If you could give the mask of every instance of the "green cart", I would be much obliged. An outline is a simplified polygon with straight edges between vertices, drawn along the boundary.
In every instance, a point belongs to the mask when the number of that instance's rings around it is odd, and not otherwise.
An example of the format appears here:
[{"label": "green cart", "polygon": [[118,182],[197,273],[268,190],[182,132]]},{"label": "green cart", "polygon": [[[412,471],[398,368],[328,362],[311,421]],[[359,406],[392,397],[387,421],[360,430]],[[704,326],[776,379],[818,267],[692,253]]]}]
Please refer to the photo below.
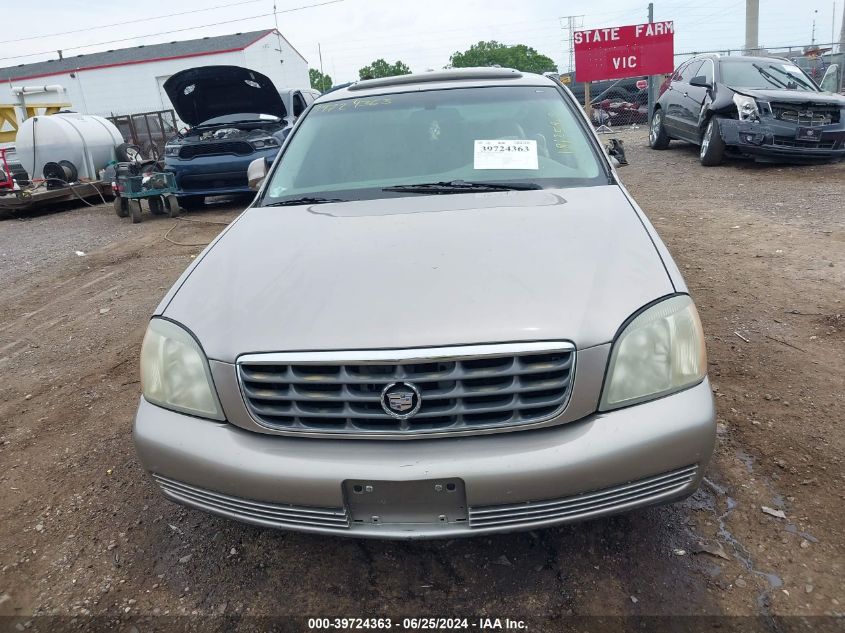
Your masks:
[{"label": "green cart", "polygon": [[114,204],[115,211],[119,217],[131,217],[134,224],[142,221],[142,210],[141,201],[146,199],[149,210],[153,215],[168,215],[175,218],[180,211],[175,193],[176,187],[174,174],[167,172],[151,172],[139,175],[122,174],[118,172],[116,176],[116,186]]}]

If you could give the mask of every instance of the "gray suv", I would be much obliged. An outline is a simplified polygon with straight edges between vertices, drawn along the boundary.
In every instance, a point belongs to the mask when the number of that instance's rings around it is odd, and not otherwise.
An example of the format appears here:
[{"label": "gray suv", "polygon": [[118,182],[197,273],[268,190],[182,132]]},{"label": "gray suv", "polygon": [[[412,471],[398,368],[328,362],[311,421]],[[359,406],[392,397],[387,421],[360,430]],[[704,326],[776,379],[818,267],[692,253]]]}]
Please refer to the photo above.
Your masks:
[{"label": "gray suv", "polygon": [[341,535],[386,538],[456,537],[544,527],[684,498],[699,486],[714,446],[715,426],[703,335],[697,311],[677,267],[644,214],[619,182],[614,167],[568,89],[546,78],[505,68],[449,70],[360,82],[323,96],[299,119],[271,169],[260,159],[249,167],[257,199],[190,266],[161,302],[149,324],[140,356],[143,392],[133,430],[139,458],[165,496],[179,503],[261,526]]}]

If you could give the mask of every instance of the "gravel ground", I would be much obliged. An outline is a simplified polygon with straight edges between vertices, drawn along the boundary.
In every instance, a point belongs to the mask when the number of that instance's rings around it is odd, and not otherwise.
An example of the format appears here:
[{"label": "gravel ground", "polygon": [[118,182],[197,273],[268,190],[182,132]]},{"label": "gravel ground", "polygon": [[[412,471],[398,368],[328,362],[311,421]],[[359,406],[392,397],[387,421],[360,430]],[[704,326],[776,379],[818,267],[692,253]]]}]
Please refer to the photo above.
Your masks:
[{"label": "gravel ground", "polygon": [[[717,168],[701,168],[693,147],[678,143],[662,153],[645,148],[645,129],[622,131],[631,164],[619,173],[660,232],[684,273],[705,324],[712,382],[718,409],[718,446],[704,487],[684,503],[554,529],[487,538],[413,543],[349,540],[257,529],[176,506],[157,493],[135,459],[129,431],[139,392],[138,353],[147,318],[163,294],[200,249],[163,240],[191,243],[208,242],[222,226],[149,217],[140,226],[118,219],[107,205],[0,221],[0,495],[0,617],[0,623],[38,628],[41,615],[75,616],[66,626],[84,626],[93,615],[111,618],[110,630],[163,630],[158,615],[297,616],[368,616],[391,615],[534,617],[532,630],[557,630],[566,616],[756,616],[716,623],[724,630],[786,630],[808,622],[816,631],[843,621],[802,619],[844,613],[843,456],[845,247],[845,164],[792,167],[733,162]],[[219,223],[233,219],[244,203],[229,203],[190,216]],[[210,621],[184,619],[180,625],[210,631]],[[635,623],[616,619],[603,629],[623,630]],[[764,513],[762,506],[783,512],[785,519]]]}]

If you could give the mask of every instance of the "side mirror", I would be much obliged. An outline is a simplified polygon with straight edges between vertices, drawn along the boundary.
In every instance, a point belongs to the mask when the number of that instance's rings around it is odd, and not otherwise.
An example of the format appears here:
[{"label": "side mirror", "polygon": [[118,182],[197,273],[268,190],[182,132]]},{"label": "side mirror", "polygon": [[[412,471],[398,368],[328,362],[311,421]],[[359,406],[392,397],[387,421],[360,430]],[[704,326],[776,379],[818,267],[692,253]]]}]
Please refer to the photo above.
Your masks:
[{"label": "side mirror", "polygon": [[605,151],[608,156],[615,167],[623,166],[628,164],[625,154],[624,143],[621,139],[611,138],[605,147]]},{"label": "side mirror", "polygon": [[713,85],[709,82],[707,80],[705,76],[697,76],[692,78],[689,82],[691,86],[712,89]]},{"label": "side mirror", "polygon": [[253,190],[257,191],[261,186],[267,174],[268,169],[264,158],[259,158],[252,161],[249,165],[247,170],[248,186]]}]

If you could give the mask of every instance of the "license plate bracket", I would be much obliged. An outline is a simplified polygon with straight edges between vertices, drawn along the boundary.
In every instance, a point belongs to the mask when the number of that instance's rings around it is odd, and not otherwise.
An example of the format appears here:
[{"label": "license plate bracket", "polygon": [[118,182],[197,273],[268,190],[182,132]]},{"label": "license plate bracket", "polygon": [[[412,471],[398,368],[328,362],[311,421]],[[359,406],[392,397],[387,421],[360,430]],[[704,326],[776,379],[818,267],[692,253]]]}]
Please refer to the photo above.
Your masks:
[{"label": "license plate bracket", "polygon": [[384,524],[467,524],[467,507],[464,481],[458,478],[444,478],[442,479],[402,481],[364,480],[346,480],[343,484],[344,495],[353,526],[365,524],[369,525]]},{"label": "license plate bracket", "polygon": [[796,131],[795,139],[801,141],[820,142],[821,131],[815,128],[804,126],[799,126]]}]

